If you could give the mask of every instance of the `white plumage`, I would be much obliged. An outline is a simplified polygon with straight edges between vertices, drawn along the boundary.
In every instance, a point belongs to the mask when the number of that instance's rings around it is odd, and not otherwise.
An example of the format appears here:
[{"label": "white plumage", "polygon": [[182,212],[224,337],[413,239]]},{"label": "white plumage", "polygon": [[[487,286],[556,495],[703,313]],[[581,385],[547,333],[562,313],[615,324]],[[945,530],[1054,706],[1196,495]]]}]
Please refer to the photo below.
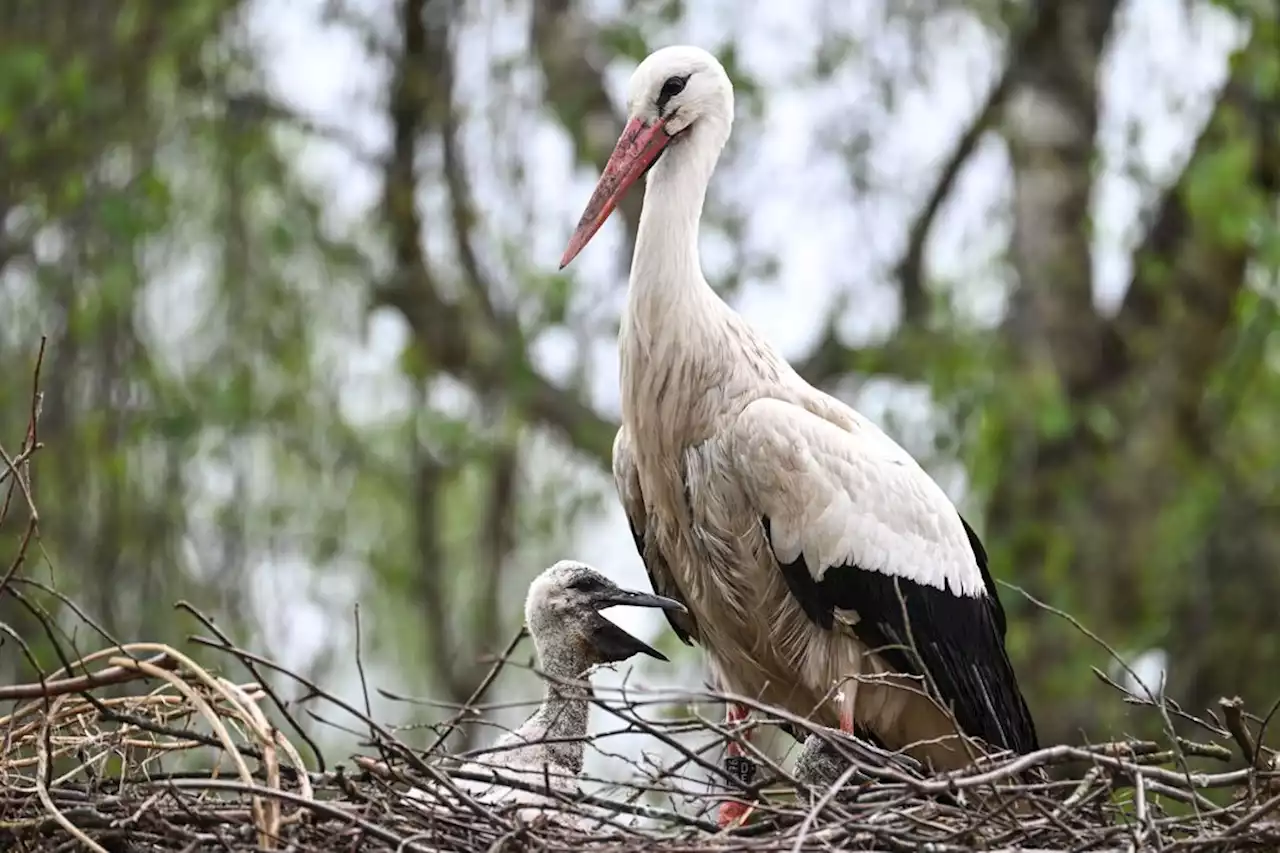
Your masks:
[{"label": "white plumage", "polygon": [[[688,614],[667,614],[683,641],[704,645],[722,687],[876,740],[944,768],[963,764],[972,752],[956,738],[957,730],[997,747],[1025,751],[1036,747],[1035,731],[1004,649],[1004,617],[980,542],[940,488],[900,446],[852,408],[806,383],[784,359],[706,285],[698,259],[697,232],[706,188],[733,121],[732,86],[723,68],[709,53],[693,47],[669,47],[649,55],[630,78],[628,123],[561,261],[562,268],[586,245],[636,178],[649,172],[620,334],[622,422],[614,447],[613,473],[639,549],[657,592],[685,602]],[[746,714],[731,707],[731,720]]]},{"label": "white plumage", "polygon": [[772,521],[772,547],[779,562],[788,563],[801,556],[819,581],[830,566],[852,564],[968,597],[984,594],[983,580],[960,518],[941,489],[906,452],[875,427],[833,399],[850,419],[842,426],[790,403],[767,397],[750,403],[725,431],[723,450],[755,510]]}]

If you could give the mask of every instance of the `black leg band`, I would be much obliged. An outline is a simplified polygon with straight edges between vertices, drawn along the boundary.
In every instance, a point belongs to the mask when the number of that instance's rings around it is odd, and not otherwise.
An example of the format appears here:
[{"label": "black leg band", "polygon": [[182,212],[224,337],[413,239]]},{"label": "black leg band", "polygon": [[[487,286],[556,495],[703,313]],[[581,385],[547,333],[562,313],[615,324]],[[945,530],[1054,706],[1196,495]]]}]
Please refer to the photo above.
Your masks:
[{"label": "black leg band", "polygon": [[757,771],[756,763],[746,756],[731,756],[726,758],[724,766],[727,772],[734,777],[744,785],[750,785]]}]

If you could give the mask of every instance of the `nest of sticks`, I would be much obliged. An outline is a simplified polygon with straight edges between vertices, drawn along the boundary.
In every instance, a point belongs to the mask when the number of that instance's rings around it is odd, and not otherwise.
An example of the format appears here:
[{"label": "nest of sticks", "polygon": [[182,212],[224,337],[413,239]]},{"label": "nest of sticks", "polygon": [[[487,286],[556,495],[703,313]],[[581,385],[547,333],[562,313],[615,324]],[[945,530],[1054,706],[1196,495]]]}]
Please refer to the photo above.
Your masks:
[{"label": "nest of sticks", "polygon": [[[596,689],[594,700],[615,724],[592,737],[591,747],[632,765],[625,781],[581,780],[584,793],[556,797],[554,812],[528,820],[513,806],[484,804],[460,790],[459,781],[485,782],[485,776],[463,770],[441,748],[460,721],[485,717],[480,695],[510,660],[518,634],[467,707],[456,709],[425,752],[411,748],[391,728],[371,718],[367,698],[362,709],[262,656],[238,647],[195,608],[182,604],[213,636],[191,638],[187,652],[159,643],[122,643],[103,632],[68,599],[60,603],[102,638],[100,651],[82,656],[34,593],[61,597],[20,572],[37,523],[28,470],[38,442],[39,394],[33,391],[30,424],[19,450],[0,449],[0,529],[28,513],[18,552],[7,566],[0,561],[0,593],[27,607],[63,664],[57,672],[42,672],[24,638],[0,622],[0,642],[25,654],[40,680],[0,687],[0,851],[385,850],[389,851],[624,850],[713,851],[914,850],[1156,850],[1213,851],[1280,849],[1280,766],[1275,752],[1261,746],[1270,716],[1253,717],[1234,699],[1197,718],[1164,698],[1120,692],[1122,700],[1159,716],[1167,735],[1160,742],[1131,740],[1089,747],[1053,746],[1027,756],[984,759],[963,772],[927,778],[893,766],[855,766],[832,785],[808,788],[752,745],[696,708],[736,697]],[[299,716],[321,725],[337,710],[354,720],[362,743],[341,765],[329,762]],[[733,738],[764,768],[750,786],[725,771],[718,756]],[[712,819],[724,796],[757,803],[754,823],[720,832]],[[413,786],[452,794],[428,810],[408,793]],[[514,780],[507,787],[536,794],[546,786]],[[756,707],[803,730],[807,725],[791,715]],[[603,743],[618,735],[631,738],[621,749]],[[666,754],[655,762],[648,743]]]},{"label": "nest of sticks", "polygon": [[[1208,718],[1191,718],[1164,701],[1158,709],[1200,727],[1209,735],[1202,743],[1172,735],[1167,743],[1128,741],[1089,747],[1056,746],[1022,757],[986,760],[962,773],[921,779],[891,768],[866,766],[864,778],[818,789],[805,787],[760,752],[761,779],[749,788],[722,771],[715,752],[727,739],[741,736],[700,715],[646,714],[673,696],[598,689],[595,701],[618,723],[607,734],[651,737],[672,755],[660,764],[635,759],[632,778],[597,791],[559,798],[551,811],[560,815],[588,814],[597,821],[589,830],[554,817],[526,819],[513,807],[484,805],[457,790],[459,779],[486,781],[484,776],[459,770],[445,755],[416,751],[363,711],[263,658],[216,638],[191,639],[249,668],[255,677],[242,684],[172,647],[142,643],[109,648],[75,661],[38,683],[0,687],[0,848],[23,851],[296,850],[481,851],[543,849],[803,851],[825,849],[926,850],[1238,850],[1280,848],[1280,780],[1273,752],[1255,746],[1261,722],[1230,701]],[[325,702],[359,721],[365,741],[343,767],[330,765],[296,717],[298,709]],[[719,832],[713,811],[724,796],[756,800],[756,819],[746,827]],[[425,809],[406,793],[411,785],[455,792],[454,804]],[[301,685],[301,700],[284,703],[262,675],[268,669]],[[512,780],[510,787],[538,792],[546,787]],[[465,714],[457,714],[436,738],[440,742]],[[685,695],[684,701],[717,699],[714,694]]]}]

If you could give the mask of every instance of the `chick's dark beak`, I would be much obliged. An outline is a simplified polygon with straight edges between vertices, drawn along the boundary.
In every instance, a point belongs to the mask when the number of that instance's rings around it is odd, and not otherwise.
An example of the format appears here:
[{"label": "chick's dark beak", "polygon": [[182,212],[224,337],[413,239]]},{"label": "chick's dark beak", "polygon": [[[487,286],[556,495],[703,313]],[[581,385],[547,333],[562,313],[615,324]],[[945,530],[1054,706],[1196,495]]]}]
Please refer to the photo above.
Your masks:
[{"label": "chick's dark beak", "polygon": [[685,606],[676,600],[654,594],[617,588],[604,591],[595,596],[596,610],[611,606],[629,606],[653,608],[679,612],[686,612]]},{"label": "chick's dark beak", "polygon": [[[669,661],[666,656],[597,613],[593,630],[595,644],[603,660],[616,663],[624,661],[637,654],[643,654],[662,661]],[[686,608],[679,602],[663,596],[618,588],[601,591],[592,597],[597,610],[616,605],[643,607],[685,612]]]}]

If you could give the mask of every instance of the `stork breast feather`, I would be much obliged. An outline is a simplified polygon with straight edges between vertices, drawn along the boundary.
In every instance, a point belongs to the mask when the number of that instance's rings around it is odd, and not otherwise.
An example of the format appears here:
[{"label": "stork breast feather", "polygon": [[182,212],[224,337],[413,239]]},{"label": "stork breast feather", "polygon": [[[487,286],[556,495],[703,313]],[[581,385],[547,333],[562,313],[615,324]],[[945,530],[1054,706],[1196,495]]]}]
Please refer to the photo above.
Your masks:
[{"label": "stork breast feather", "polygon": [[847,431],[799,406],[776,399],[760,399],[748,405],[734,423],[730,433],[731,453],[745,491],[758,513],[770,519],[772,544],[778,561],[788,563],[801,556],[817,581],[833,566],[848,566],[888,574],[964,595],[985,595],[984,582],[957,511],[938,485],[898,446],[878,431],[863,434]]}]

